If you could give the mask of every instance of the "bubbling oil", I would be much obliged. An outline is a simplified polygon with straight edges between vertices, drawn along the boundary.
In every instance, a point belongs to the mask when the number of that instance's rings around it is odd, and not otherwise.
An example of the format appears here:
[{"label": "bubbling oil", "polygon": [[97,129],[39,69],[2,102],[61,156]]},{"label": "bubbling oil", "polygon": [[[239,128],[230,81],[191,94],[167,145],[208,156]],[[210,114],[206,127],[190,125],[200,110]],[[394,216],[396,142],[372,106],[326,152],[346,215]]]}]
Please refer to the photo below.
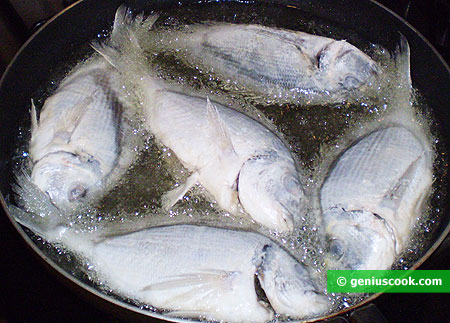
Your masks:
[{"label": "bubbling oil", "polygon": [[[366,52],[382,66],[386,76],[376,93],[370,93],[355,101],[324,105],[276,104],[236,86],[227,80],[223,80],[199,66],[187,66],[170,53],[149,57],[149,61],[167,82],[180,85],[244,113],[266,126],[279,136],[289,147],[297,163],[307,199],[306,211],[295,219],[295,231],[289,234],[277,234],[255,223],[245,214],[231,214],[223,211],[200,185],[195,186],[169,211],[161,210],[161,198],[164,193],[185,181],[189,174],[169,148],[160,145],[152,135],[142,131],[137,120],[134,126],[143,138],[137,160],[114,187],[99,201],[81,213],[69,216],[72,225],[82,231],[101,231],[119,234],[154,226],[186,223],[255,231],[268,236],[290,251],[295,258],[314,269],[313,277],[322,291],[326,294],[326,267],[324,261],[325,246],[321,226],[321,215],[319,192],[333,162],[346,149],[357,139],[379,128],[399,124],[411,130],[433,149],[439,137],[437,133],[432,132],[432,118],[427,112],[427,106],[417,93],[411,101],[408,84],[399,84],[399,70],[388,51],[371,43],[352,31],[342,29],[328,21],[302,12],[295,8],[257,3],[231,3],[205,3],[194,5],[183,5],[161,11],[156,27],[171,29],[179,28],[184,25],[208,21],[261,24],[281,28],[297,30],[338,39],[344,38]],[[438,177],[446,160],[436,145],[439,155],[434,166],[436,179],[431,196],[414,228],[409,243],[392,268],[408,269],[421,257],[443,212],[439,204],[446,192]],[[62,268],[78,279],[112,297],[146,310],[159,312],[163,311],[121,296],[98,277],[88,261],[61,247],[50,245],[30,232],[33,239],[42,250]],[[329,314],[356,304],[370,295],[329,294],[332,304]],[[22,167],[27,158],[26,143],[29,137],[25,135],[18,153],[17,164]],[[55,88],[53,83],[41,98],[41,103]],[[274,321],[283,321],[280,316]]]}]

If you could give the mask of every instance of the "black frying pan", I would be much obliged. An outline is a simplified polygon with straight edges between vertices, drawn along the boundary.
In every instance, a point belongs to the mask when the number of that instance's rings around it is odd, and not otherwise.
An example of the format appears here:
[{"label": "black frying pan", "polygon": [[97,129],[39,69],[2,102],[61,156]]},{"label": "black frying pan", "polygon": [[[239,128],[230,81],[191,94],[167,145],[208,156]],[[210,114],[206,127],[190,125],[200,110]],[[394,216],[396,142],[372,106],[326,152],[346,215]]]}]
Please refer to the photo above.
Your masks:
[{"label": "black frying pan", "polygon": [[[109,30],[116,8],[124,1],[114,0],[86,0],[78,3],[50,21],[24,45],[3,76],[0,86],[0,150],[2,154],[0,160],[0,172],[2,176],[0,180],[1,202],[5,206],[4,198],[10,196],[13,177],[11,170],[12,157],[17,144],[15,137],[19,127],[27,116],[31,97],[39,96],[43,84],[48,84],[57,67],[63,65],[67,61],[75,61],[83,56],[83,47],[88,53],[87,43],[105,30]],[[19,263],[6,264],[10,271],[2,274],[2,280],[6,281],[7,291],[15,291],[14,301],[0,302],[9,306],[19,320],[36,321],[46,321],[52,309],[64,316],[59,319],[109,321],[117,314],[121,317],[131,320],[138,319],[142,321],[143,317],[125,308],[116,302],[112,302],[93,290],[88,291],[69,275],[61,270],[39,250],[34,245],[18,224],[13,221],[7,222],[8,213],[1,217],[2,234],[10,238],[5,245],[10,247],[3,257],[2,262],[7,263],[18,258],[10,255],[18,253],[24,256]],[[398,17],[373,2],[366,0],[350,0],[334,1],[330,0],[292,1],[273,0],[271,3],[292,5],[304,11],[337,23],[341,27],[355,32],[374,43],[393,49],[399,38],[398,31],[407,37],[411,48],[411,68],[413,84],[425,97],[437,122],[437,131],[441,134],[445,152],[450,152],[450,116],[447,110],[450,108],[450,75],[449,68],[437,53],[421,35]],[[419,266],[434,252],[434,257],[425,266],[432,269],[447,255],[434,251],[447,235],[450,229],[450,214],[446,213],[435,228],[429,247],[415,267]],[[135,1],[126,2],[138,11],[144,8],[158,9],[174,5],[177,1]],[[42,290],[44,294],[43,301],[36,304],[31,309],[21,300],[20,294],[34,293],[39,294]],[[58,280],[70,285],[73,291],[86,297],[89,303],[98,305],[105,311],[100,311],[75,297],[60,284]],[[441,174],[444,187],[450,188],[447,171],[442,169]],[[37,261],[42,263],[55,275],[50,275],[37,266]],[[448,198],[441,207],[450,211]],[[382,295],[384,299],[396,299],[397,295]],[[8,285],[9,277],[14,277],[14,285]],[[448,309],[446,301],[440,309]],[[3,313],[8,319],[8,308]],[[25,268],[18,268],[24,264],[30,264]],[[374,303],[381,304],[380,298]],[[53,290],[58,296],[53,298]],[[396,308],[396,303],[392,303],[392,307]],[[196,2],[188,0],[184,3]],[[2,297],[9,297],[3,293]]]}]

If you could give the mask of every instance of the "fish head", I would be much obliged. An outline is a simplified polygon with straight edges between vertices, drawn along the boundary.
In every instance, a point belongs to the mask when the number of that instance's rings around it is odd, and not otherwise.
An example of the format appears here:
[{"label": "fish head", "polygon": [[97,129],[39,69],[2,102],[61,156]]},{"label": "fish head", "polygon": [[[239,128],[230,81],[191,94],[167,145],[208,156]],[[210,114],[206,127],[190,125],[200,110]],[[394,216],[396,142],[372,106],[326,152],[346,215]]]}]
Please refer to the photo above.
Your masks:
[{"label": "fish head", "polygon": [[61,210],[74,210],[83,205],[100,191],[102,182],[102,173],[100,169],[99,162],[93,159],[85,159],[75,154],[64,152],[56,152],[48,155],[40,160],[34,165],[31,176],[32,182],[50,197],[53,204]]},{"label": "fish head", "polygon": [[342,88],[348,90],[356,89],[370,82],[379,72],[379,66],[367,55],[354,46],[344,41],[334,41],[322,48],[322,49],[317,56],[319,69],[328,80],[332,89]]},{"label": "fish head", "polygon": [[304,195],[302,187],[299,181],[297,172],[293,163],[285,159],[281,158],[275,153],[270,153],[266,155],[261,155],[248,159],[241,168],[238,179],[238,194],[239,200],[244,209],[255,221],[264,225],[271,229],[281,232],[293,231],[294,226],[294,216],[299,216],[301,205],[301,201]]},{"label": "fish head", "polygon": [[271,305],[277,313],[298,318],[315,316],[323,313],[329,309],[330,303],[328,298],[321,292],[315,284],[308,269],[284,250],[277,246],[273,245],[266,245],[264,248],[264,254],[262,258],[262,262],[258,270],[258,279],[263,290]]},{"label": "fish head", "polygon": [[326,248],[325,261],[329,269],[344,270],[382,270],[389,269],[396,257],[396,241],[395,236],[389,229],[381,218],[368,211],[336,211],[324,214],[326,238]]}]

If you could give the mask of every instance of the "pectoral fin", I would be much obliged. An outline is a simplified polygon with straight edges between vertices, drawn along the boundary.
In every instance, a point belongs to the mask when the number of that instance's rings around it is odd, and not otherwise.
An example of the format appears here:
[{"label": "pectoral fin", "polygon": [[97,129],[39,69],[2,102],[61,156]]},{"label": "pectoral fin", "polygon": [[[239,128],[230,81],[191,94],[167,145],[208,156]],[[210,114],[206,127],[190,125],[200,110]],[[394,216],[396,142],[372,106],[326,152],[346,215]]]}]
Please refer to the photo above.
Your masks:
[{"label": "pectoral fin", "polygon": [[165,301],[173,306],[179,303],[188,302],[198,302],[207,301],[210,296],[217,295],[222,295],[219,297],[225,297],[226,293],[231,293],[233,289],[233,282],[235,277],[242,274],[239,272],[234,272],[222,270],[202,270],[202,271],[167,277],[165,281],[147,286],[142,289],[142,291],[150,291],[155,293],[162,292],[170,292],[171,294],[170,298]]},{"label": "pectoral fin", "polygon": [[171,316],[178,316],[201,317],[209,320],[233,322],[264,322],[273,318],[273,312],[262,304],[258,300],[254,287],[254,272],[250,271],[230,271],[218,269],[199,269],[198,271],[165,278],[165,281],[148,286],[142,291],[148,293],[149,299],[159,300],[162,307],[169,309]]},{"label": "pectoral fin", "polygon": [[176,204],[178,200],[182,199],[185,194],[186,194],[188,190],[196,184],[199,176],[198,172],[193,172],[187,179],[185,183],[179,186],[174,189],[167,192],[162,196],[162,205],[163,209],[168,210]]},{"label": "pectoral fin", "polygon": [[385,195],[381,203],[381,207],[387,207],[393,211],[396,212],[400,205],[414,178],[416,176],[417,170],[424,157],[424,154],[422,154],[414,161],[410,165],[398,180],[394,184],[391,188]]}]

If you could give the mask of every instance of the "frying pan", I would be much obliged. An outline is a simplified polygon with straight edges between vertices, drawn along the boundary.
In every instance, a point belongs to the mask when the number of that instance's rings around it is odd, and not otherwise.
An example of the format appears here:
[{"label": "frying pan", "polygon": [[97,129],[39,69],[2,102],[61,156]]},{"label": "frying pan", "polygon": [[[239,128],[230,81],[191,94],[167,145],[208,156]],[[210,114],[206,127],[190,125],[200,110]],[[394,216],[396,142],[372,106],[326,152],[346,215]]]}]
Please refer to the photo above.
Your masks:
[{"label": "frying pan", "polygon": [[[12,170],[13,158],[18,143],[16,137],[19,128],[27,117],[31,98],[36,97],[42,90],[42,84],[49,84],[58,66],[64,65],[68,61],[75,61],[83,56],[83,47],[88,51],[88,42],[110,29],[116,9],[123,1],[117,0],[85,0],[77,3],[49,21],[25,44],[8,67],[0,82],[0,173],[0,200],[5,210],[1,220],[5,231],[16,240],[15,249],[10,253],[23,253],[28,257],[33,254],[49,271],[53,276],[43,276],[44,284],[52,282],[54,277],[93,304],[100,307],[105,314],[87,306],[93,320],[109,320],[117,315],[127,320],[146,320],[165,319],[157,314],[153,317],[143,316],[143,311],[113,299],[82,283],[63,270],[36,247],[27,234],[10,216],[5,200],[11,196],[13,177]],[[450,115],[447,111],[450,106],[450,70],[444,61],[426,40],[413,28],[400,18],[380,5],[369,0],[303,0],[294,1],[272,0],[267,3],[293,6],[304,12],[324,18],[377,44],[393,50],[398,40],[400,31],[408,40],[411,48],[411,69],[413,84],[421,93],[428,104],[435,122],[435,129],[440,135],[441,150],[447,155],[450,150]],[[413,268],[418,268],[438,247],[449,233],[450,227],[449,200],[445,199],[440,205],[442,210],[440,222],[435,225],[429,244]],[[170,0],[136,1],[124,1],[137,11],[144,9],[160,9],[176,5],[178,1]],[[65,299],[55,301],[58,306],[62,306],[75,312],[79,306],[82,312],[86,305],[81,301],[76,300],[74,304],[65,304]],[[440,180],[446,191],[450,188],[446,166],[443,162],[439,171]],[[18,287],[24,289],[30,277],[26,276]],[[446,257],[439,250],[433,258]],[[374,295],[363,303],[373,301],[378,295]],[[33,269],[22,271],[32,276]],[[30,264],[35,264],[36,260],[30,258]],[[26,304],[17,304],[23,307],[26,312]],[[185,4],[197,2],[186,0]],[[30,278],[40,280],[37,275]],[[58,282],[54,288],[61,288]]]}]

